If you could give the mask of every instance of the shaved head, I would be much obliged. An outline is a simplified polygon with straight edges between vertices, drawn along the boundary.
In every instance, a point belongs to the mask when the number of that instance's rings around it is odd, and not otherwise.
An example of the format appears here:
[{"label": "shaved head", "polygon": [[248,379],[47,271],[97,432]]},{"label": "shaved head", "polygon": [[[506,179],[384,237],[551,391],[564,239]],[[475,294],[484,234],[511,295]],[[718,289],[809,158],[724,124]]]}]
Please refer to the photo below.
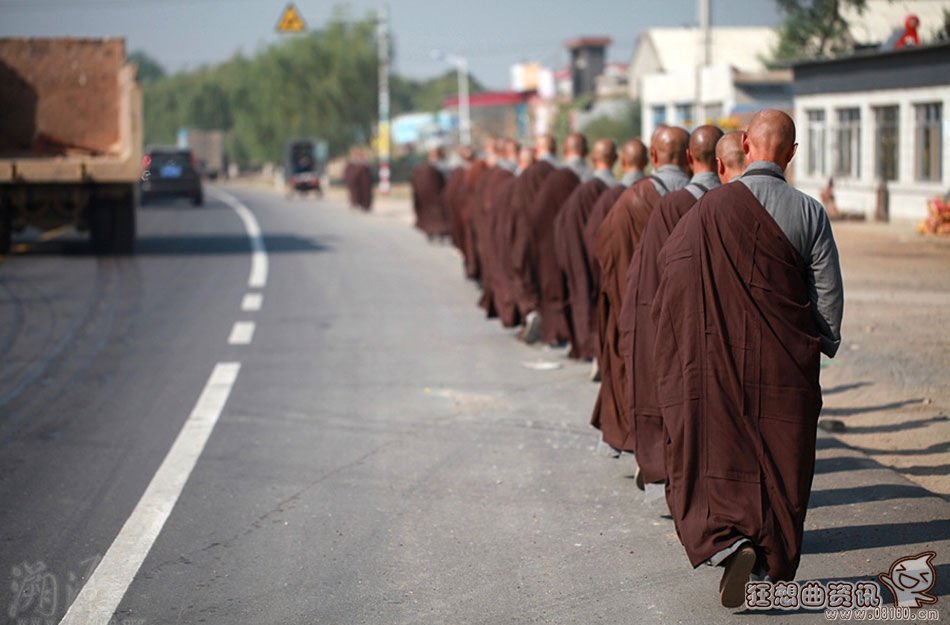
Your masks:
[{"label": "shaved head", "polygon": [[553,155],[556,151],[556,140],[551,134],[544,134],[537,137],[536,148],[536,153],[539,158],[548,154]]},{"label": "shaved head", "polygon": [[521,170],[525,169],[533,163],[535,162],[535,149],[530,146],[522,146],[518,153],[518,160],[517,158],[518,165]]},{"label": "shaved head", "polygon": [[643,142],[639,139],[633,139],[626,142],[623,146],[621,154],[621,162],[622,168],[626,171],[634,170],[641,171],[645,168],[648,162],[648,151]]},{"label": "shaved head", "polygon": [[742,148],[744,135],[743,131],[733,131],[726,134],[717,142],[716,149],[717,171],[723,184],[727,183],[732,179],[742,173],[745,168],[745,155]]},{"label": "shaved head", "polygon": [[688,147],[688,163],[694,173],[703,172],[716,172],[716,147],[718,142],[723,135],[723,131],[716,126],[704,125],[695,129],[690,136]]},{"label": "shaved head", "polygon": [[429,153],[428,157],[430,161],[435,161],[442,160],[445,155],[444,150],[440,145],[431,149]]},{"label": "shaved head", "polygon": [[790,116],[783,112],[775,109],[764,109],[756,114],[751,121],[743,141],[743,148],[748,163],[761,160],[775,163],[784,170],[794,156],[797,146],[795,139],[796,132],[794,123]]},{"label": "shaved head", "polygon": [[662,126],[655,131],[651,141],[650,154],[652,163],[655,169],[668,164],[675,165],[685,169],[687,165],[687,157],[686,153],[689,141],[689,134],[685,129],[678,127]]},{"label": "shaved head", "polygon": [[588,146],[586,137],[582,133],[576,132],[571,132],[565,139],[563,151],[565,158],[568,158],[573,156],[586,157],[588,153]]},{"label": "shaved head", "polygon": [[607,169],[611,169],[616,162],[618,156],[617,154],[616,145],[613,140],[604,138],[597,140],[594,144],[591,154],[591,160],[595,167],[599,167]]},{"label": "shaved head", "polygon": [[511,161],[516,161],[521,147],[520,143],[516,140],[511,138],[506,138],[504,141],[504,152],[505,158]]}]

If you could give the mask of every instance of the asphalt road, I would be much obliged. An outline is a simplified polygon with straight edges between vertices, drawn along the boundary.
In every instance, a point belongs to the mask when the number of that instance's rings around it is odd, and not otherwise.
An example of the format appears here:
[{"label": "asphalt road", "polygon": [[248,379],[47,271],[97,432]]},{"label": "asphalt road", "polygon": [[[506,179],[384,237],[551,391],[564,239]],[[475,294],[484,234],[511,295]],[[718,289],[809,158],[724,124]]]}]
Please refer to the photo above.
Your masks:
[{"label": "asphalt road", "polygon": [[[733,614],[717,605],[718,570],[690,569],[660,499],[645,501],[632,484],[632,462],[599,456],[587,421],[596,391],[585,365],[569,362],[560,351],[524,346],[479,313],[475,288],[462,279],[459,258],[448,246],[431,245],[401,221],[352,212],[334,200],[287,200],[267,191],[229,188],[260,222],[267,259],[266,285],[249,286],[254,270],[246,226],[233,207],[209,194],[205,208],[170,202],[141,209],[139,251],[133,258],[98,259],[77,238],[35,243],[0,264],[0,592],[0,622],[59,622],[95,568],[96,597],[79,596],[94,611],[116,592],[115,623],[159,624],[188,623],[433,624],[826,622],[822,612],[804,611]],[[899,557],[936,551],[938,608],[950,612],[950,504],[830,437],[819,440],[819,460],[799,577],[807,581],[873,579]],[[248,293],[260,296],[260,310],[244,310]],[[137,549],[145,560],[128,570]]]}]

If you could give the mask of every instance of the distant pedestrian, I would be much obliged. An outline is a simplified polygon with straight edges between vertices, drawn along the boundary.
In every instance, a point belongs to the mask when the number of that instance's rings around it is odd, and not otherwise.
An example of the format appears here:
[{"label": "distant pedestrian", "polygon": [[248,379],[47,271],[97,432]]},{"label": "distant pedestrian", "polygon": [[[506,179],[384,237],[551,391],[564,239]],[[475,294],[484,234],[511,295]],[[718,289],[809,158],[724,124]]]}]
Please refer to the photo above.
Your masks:
[{"label": "distant pedestrian", "polygon": [[445,218],[443,203],[442,192],[445,186],[445,179],[442,172],[442,167],[444,159],[444,151],[440,146],[430,150],[426,161],[415,166],[410,175],[410,183],[412,191],[412,203],[416,219],[415,226],[425,234],[430,240],[447,235],[449,231],[449,226]]}]

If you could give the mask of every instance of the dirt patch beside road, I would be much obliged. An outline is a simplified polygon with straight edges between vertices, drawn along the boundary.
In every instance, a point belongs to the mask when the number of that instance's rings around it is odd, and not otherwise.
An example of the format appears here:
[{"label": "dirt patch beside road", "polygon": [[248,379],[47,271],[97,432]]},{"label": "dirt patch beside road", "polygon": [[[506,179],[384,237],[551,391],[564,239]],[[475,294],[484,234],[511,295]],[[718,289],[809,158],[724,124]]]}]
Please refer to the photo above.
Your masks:
[{"label": "dirt patch beside road", "polygon": [[836,223],[834,229],[844,273],[846,299],[841,349],[835,359],[823,361],[822,384],[824,395],[823,419],[840,421],[845,430],[837,434],[843,441],[936,493],[950,497],[950,239],[917,235],[910,223],[889,224]]}]

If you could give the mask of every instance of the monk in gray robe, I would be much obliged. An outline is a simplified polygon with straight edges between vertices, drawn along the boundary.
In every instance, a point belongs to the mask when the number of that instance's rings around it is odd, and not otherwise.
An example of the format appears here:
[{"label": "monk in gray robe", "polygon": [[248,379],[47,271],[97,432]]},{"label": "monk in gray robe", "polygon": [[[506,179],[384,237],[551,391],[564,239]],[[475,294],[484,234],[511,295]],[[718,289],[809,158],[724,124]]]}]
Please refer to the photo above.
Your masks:
[{"label": "monk in gray robe", "polygon": [[706,194],[680,221],[659,255],[660,281],[652,309],[658,335],[654,348],[658,396],[666,433],[667,501],[680,539],[693,567],[706,563],[725,567],[719,586],[720,602],[729,609],[741,606],[745,598],[745,586],[754,572],[779,582],[794,579],[800,560],[804,521],[814,473],[817,423],[821,405],[820,352],[833,357],[840,344],[843,290],[837,250],[827,215],[819,202],[788,185],[783,174],[796,151],[794,122],[783,112],[765,109],[753,117],[743,142],[748,168],[738,179]]},{"label": "monk in gray robe", "polygon": [[627,402],[628,439],[632,439],[637,466],[636,484],[642,490],[649,484],[665,482],[664,453],[665,442],[655,389],[652,358],[656,332],[650,316],[652,302],[658,283],[656,257],[677,222],[705,193],[720,186],[720,180],[717,172],[716,149],[723,132],[715,126],[705,125],[697,128],[691,134],[687,151],[687,166],[694,174],[686,187],[663,196],[650,216],[627,272],[623,302],[619,320]]},{"label": "monk in gray robe", "polygon": [[689,181],[686,156],[689,133],[681,128],[664,126],[657,130],[651,139],[650,156],[654,171],[652,175],[634,184],[623,193],[608,213],[596,234],[595,254],[600,267],[600,296],[598,302],[598,326],[601,350],[599,363],[602,377],[600,389],[591,418],[592,425],[601,431],[604,443],[614,450],[615,458],[622,451],[633,452],[633,442],[629,435],[628,411],[624,383],[624,362],[620,349],[619,315],[624,295],[626,272],[647,221],[660,198],[670,192],[683,188]]},{"label": "monk in gray robe", "polygon": [[565,139],[562,167],[551,173],[545,180],[525,214],[529,234],[527,250],[518,250],[513,257],[516,264],[522,263],[517,273],[524,280],[519,286],[520,293],[527,301],[528,312],[525,317],[525,330],[522,338],[529,344],[540,340],[550,345],[566,342],[570,336],[569,326],[565,310],[566,294],[562,275],[558,263],[554,240],[554,229],[557,216],[570,194],[581,182],[582,178],[591,175],[586,163],[588,149],[586,138],[580,133],[572,133]]},{"label": "monk in gray robe", "polygon": [[593,304],[596,300],[590,268],[590,260],[587,255],[584,240],[584,229],[589,215],[601,194],[611,187],[621,187],[612,171],[617,158],[616,145],[609,138],[596,141],[591,152],[591,163],[593,167],[593,177],[576,188],[566,202],[557,218],[555,230],[555,240],[559,263],[566,283],[568,316],[571,332],[569,357],[589,361],[594,358],[596,326]]}]

